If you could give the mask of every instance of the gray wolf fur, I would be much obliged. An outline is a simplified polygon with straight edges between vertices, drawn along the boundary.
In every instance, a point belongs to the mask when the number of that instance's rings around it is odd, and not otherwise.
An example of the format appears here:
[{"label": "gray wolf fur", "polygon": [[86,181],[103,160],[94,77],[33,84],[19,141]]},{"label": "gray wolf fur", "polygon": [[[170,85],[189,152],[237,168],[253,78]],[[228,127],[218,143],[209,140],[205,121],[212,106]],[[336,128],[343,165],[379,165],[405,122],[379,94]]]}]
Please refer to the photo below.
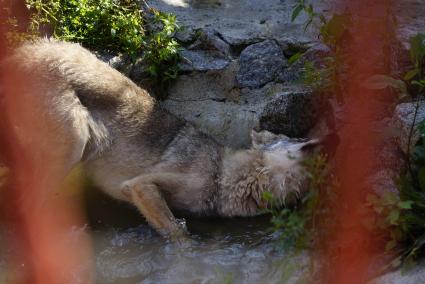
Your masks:
[{"label": "gray wolf fur", "polygon": [[[202,215],[237,216],[254,216],[267,205],[262,198],[263,191],[270,191],[278,199],[284,201],[290,192],[299,192],[302,183],[300,161],[304,155],[303,149],[319,142],[315,140],[294,142],[283,135],[275,135],[266,131],[252,133],[253,143],[251,149],[235,150],[224,147],[189,124],[168,113],[148,93],[79,45],[47,40],[29,43],[18,48],[1,64],[8,69],[3,75],[6,80],[20,80],[19,84],[9,84],[4,88],[6,109],[10,112],[9,117],[21,145],[38,145],[38,155],[46,158],[46,163],[55,160],[55,175],[62,179],[77,163],[82,162],[93,180],[103,191],[115,198],[134,204],[154,228],[163,235],[177,237],[185,235],[185,231],[177,222],[170,209],[183,210]],[[27,113],[25,117],[14,113]]]}]

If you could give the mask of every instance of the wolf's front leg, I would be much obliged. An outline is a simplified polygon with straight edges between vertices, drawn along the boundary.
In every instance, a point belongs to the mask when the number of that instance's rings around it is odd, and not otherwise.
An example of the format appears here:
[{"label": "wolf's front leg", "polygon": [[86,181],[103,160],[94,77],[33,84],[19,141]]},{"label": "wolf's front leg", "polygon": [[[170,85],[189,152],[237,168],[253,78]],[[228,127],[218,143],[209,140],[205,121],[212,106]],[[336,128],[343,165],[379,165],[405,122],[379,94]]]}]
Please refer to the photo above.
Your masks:
[{"label": "wolf's front leg", "polygon": [[188,238],[185,230],[177,221],[168,206],[160,191],[160,188],[148,178],[138,177],[138,178],[125,182],[122,190],[124,195],[126,195],[130,202],[134,204],[144,216],[150,225],[156,229],[162,236],[169,237],[174,240],[182,241]]}]

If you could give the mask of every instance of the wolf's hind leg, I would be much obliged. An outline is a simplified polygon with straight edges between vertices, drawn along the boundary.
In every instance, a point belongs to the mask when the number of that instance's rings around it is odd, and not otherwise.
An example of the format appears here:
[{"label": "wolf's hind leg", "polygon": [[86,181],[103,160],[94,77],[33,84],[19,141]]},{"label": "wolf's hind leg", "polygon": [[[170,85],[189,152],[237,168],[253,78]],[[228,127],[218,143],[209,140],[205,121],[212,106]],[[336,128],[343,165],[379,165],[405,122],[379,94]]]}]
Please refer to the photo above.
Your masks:
[{"label": "wolf's hind leg", "polygon": [[187,234],[184,228],[180,225],[178,223],[176,219],[170,210],[157,185],[147,179],[139,178],[135,181],[126,182],[123,189],[123,192],[128,198],[139,210],[144,216],[150,225],[156,229],[162,236],[168,237],[179,240],[186,238]]}]

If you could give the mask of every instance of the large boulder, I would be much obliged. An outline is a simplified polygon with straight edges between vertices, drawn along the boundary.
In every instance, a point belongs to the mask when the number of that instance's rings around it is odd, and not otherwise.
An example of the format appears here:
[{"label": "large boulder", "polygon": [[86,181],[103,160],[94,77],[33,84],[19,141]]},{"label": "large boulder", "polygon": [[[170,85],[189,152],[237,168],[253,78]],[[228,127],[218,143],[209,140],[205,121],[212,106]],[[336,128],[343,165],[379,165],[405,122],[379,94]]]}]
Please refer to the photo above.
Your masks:
[{"label": "large boulder", "polygon": [[182,61],[179,68],[184,72],[191,71],[195,71],[222,70],[228,66],[230,62],[229,58],[230,54],[230,47],[226,42],[222,40],[217,32],[213,30],[204,29],[198,29],[192,43],[187,48],[182,51]]},{"label": "large boulder", "polygon": [[292,91],[284,92],[277,94],[274,99],[267,103],[260,117],[260,128],[276,133],[281,133],[293,137],[304,137],[315,124],[319,115],[319,111],[322,105],[319,97],[310,90],[306,89],[301,89]]},{"label": "large boulder", "polygon": [[[225,70],[219,71],[193,72],[187,75],[181,75],[171,87],[169,91],[169,97],[161,103],[168,111],[178,117],[190,122],[196,126],[202,131],[210,135],[223,144],[237,148],[250,146],[250,132],[253,127],[257,126],[259,113],[261,113],[265,103],[253,99],[246,103],[241,101],[240,89],[235,88],[235,73],[238,65],[234,63],[228,66]],[[244,94],[243,96],[249,98],[255,96],[267,97],[260,92],[255,94]]]},{"label": "large boulder", "polygon": [[280,47],[274,40],[267,40],[262,42],[250,45],[242,51],[239,61],[240,68],[236,76],[237,81],[240,87],[249,87],[253,88],[260,87],[273,80],[277,77],[288,64]]},{"label": "large boulder", "polygon": [[211,100],[198,100],[185,102],[169,99],[163,102],[163,104],[167,110],[179,117],[190,122],[205,133],[207,133],[220,143],[235,148],[244,148],[250,146],[250,131],[255,127],[258,122],[258,113],[257,109],[262,107],[257,105],[252,105],[242,106],[231,102],[227,103]]}]

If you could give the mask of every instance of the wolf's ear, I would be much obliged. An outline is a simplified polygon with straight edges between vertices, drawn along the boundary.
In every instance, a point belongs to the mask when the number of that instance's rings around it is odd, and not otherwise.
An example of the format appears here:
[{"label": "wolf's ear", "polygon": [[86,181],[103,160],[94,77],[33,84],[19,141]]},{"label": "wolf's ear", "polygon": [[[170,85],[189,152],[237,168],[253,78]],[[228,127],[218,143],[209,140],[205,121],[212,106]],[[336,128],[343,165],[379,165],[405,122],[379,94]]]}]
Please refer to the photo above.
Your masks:
[{"label": "wolf's ear", "polygon": [[255,131],[253,128],[251,131],[252,148],[257,149],[261,147],[262,143],[262,138],[260,133]]},{"label": "wolf's ear", "polygon": [[278,138],[278,135],[276,135],[266,130],[261,130],[263,131],[258,132],[253,129],[251,132],[252,146],[255,149],[259,149],[263,146],[271,143]]}]

